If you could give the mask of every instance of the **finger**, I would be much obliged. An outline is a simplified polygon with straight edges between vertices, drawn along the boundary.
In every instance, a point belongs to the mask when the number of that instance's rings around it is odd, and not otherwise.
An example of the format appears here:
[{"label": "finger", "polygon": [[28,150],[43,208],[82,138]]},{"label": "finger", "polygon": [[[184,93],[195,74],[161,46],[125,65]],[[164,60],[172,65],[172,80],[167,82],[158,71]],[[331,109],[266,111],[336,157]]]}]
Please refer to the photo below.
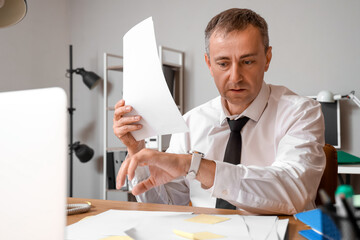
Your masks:
[{"label": "finger", "polygon": [[133,116],[125,117],[123,117],[117,120],[114,117],[113,122],[114,126],[119,127],[132,124],[136,123],[141,120],[141,116],[137,115]]},{"label": "finger", "polygon": [[133,187],[132,192],[133,195],[138,195],[143,193],[147,191],[156,186],[154,182],[149,178],[139,183],[135,186]]},{"label": "finger", "polygon": [[115,105],[115,110],[117,108],[125,105],[125,100],[123,99],[119,100]]},{"label": "finger", "polygon": [[[138,166],[139,162],[139,160],[142,158],[138,156],[140,155],[138,154],[137,154],[132,157],[132,161],[129,164],[127,172],[129,179],[130,180],[132,180],[133,179],[135,175],[135,171]],[[141,156],[141,153],[140,154]]]},{"label": "finger", "polygon": [[130,132],[132,132],[138,130],[142,128],[142,125],[138,124],[134,124],[136,125],[127,125],[120,127],[116,127],[115,125],[114,129],[113,127],[114,133],[118,138],[122,138],[122,137]]},{"label": "finger", "polygon": [[122,163],[117,176],[116,181],[116,188],[119,189],[125,184],[126,176],[129,163],[131,159],[129,158]]},{"label": "finger", "polygon": [[126,114],[127,113],[131,112],[133,110],[132,106],[128,105],[124,105],[126,106],[121,106],[117,108],[115,108],[114,115],[114,116],[119,118]]}]

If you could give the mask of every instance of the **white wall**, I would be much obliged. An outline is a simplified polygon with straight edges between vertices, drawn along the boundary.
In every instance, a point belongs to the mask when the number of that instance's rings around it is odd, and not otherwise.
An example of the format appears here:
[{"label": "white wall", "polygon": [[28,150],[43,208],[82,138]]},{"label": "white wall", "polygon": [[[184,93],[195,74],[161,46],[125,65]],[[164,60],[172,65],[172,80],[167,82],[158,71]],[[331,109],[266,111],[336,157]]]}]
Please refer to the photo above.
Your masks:
[{"label": "white wall", "polygon": [[[199,0],[195,1],[185,0],[135,0],[131,1],[119,0],[81,0],[61,1],[31,0],[28,7],[34,9],[21,24],[8,29],[0,29],[1,56],[0,65],[3,79],[12,79],[16,84],[1,81],[0,90],[27,88],[34,86],[60,85],[64,81],[63,72],[67,67],[67,51],[68,37],[74,48],[74,67],[82,67],[94,71],[103,77],[103,52],[109,52],[122,55],[122,36],[134,25],[149,16],[153,16],[158,44],[185,51],[185,107],[186,111],[216,96],[217,91],[204,62],[204,46],[203,33],[207,23],[213,16],[223,10],[233,7],[251,8],[260,14],[269,22],[270,43],[273,47],[273,58],[269,72],[264,76],[268,83],[285,85],[301,95],[315,95],[322,89],[330,90],[336,93],[347,94],[353,89],[360,98],[360,86],[357,71],[360,66],[360,2],[356,0],[339,1],[335,0],[302,1],[266,0],[249,1],[243,0]],[[84,165],[75,158],[74,167],[74,197],[101,198],[102,189],[102,88],[98,87],[92,91],[88,90],[77,76],[74,87],[74,104],[77,109],[74,116],[75,140],[79,140],[94,148],[96,157]],[[342,101],[342,133],[343,149],[360,157],[360,139],[360,110],[351,101]],[[24,67],[15,70],[14,64],[7,63],[8,58]],[[68,3],[68,12],[64,12]],[[50,14],[44,13],[45,8]],[[114,80],[122,81],[120,77]]]},{"label": "white wall", "polygon": [[56,86],[60,87],[67,88],[68,81],[65,77],[66,68],[68,67],[68,52],[67,45],[69,41],[68,2],[55,0],[32,0],[28,2],[28,11],[26,17],[19,23],[10,27],[4,28],[0,28],[0,68],[1,72],[0,91],[6,91],[50,87]]},{"label": "white wall", "polygon": [[[0,28],[0,92],[21,90],[37,88],[60,87],[67,91],[69,82],[65,75],[68,64],[68,48],[69,38],[68,1],[48,0],[29,0],[28,3],[28,11],[24,19],[18,24],[5,28]],[[33,138],[37,136],[31,136],[24,132],[23,137],[28,138]],[[23,122],[27,125],[27,116],[24,116]],[[47,112],[47,109],[42,110]]]}]

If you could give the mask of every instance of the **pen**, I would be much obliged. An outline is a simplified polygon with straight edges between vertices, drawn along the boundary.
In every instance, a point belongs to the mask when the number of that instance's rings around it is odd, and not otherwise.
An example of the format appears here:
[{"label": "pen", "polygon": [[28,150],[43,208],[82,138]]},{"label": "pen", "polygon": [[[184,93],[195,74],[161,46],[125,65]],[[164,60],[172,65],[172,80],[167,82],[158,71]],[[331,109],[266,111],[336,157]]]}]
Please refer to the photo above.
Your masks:
[{"label": "pen", "polygon": [[327,210],[331,212],[335,212],[336,210],[336,209],[331,200],[331,199],[326,192],[322,189],[319,190],[319,195],[322,202],[324,206]]},{"label": "pen", "polygon": [[349,220],[357,237],[360,237],[360,230],[353,212],[352,211],[349,206],[347,200],[346,202],[345,196],[344,194],[340,194],[339,196],[341,200],[342,206],[343,206]]}]

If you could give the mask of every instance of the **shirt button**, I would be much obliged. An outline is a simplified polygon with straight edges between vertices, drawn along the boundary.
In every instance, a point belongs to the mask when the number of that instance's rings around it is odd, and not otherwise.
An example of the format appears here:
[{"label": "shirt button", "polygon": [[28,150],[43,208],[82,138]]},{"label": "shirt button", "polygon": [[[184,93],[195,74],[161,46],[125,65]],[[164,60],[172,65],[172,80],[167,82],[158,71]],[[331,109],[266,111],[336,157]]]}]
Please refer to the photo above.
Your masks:
[{"label": "shirt button", "polygon": [[223,190],[222,193],[224,195],[228,195],[228,191],[227,190]]}]

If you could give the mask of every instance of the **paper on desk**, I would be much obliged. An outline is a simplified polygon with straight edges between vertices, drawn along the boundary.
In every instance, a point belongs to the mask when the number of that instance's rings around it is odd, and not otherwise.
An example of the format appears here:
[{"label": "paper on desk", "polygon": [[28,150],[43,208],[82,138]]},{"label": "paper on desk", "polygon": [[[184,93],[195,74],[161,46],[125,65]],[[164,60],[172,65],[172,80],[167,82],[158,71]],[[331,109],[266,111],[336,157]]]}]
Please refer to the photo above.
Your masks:
[{"label": "paper on desk", "polygon": [[200,214],[185,220],[186,221],[200,223],[209,224],[213,224],[218,223],[229,220],[229,218],[222,217],[213,215],[204,214]]},{"label": "paper on desk", "polygon": [[99,240],[134,240],[134,239],[128,236],[109,236],[111,237],[106,237],[102,239]]},{"label": "paper on desk", "polygon": [[161,64],[158,56],[152,17],[150,17],[135,26],[126,33],[123,38],[123,51],[124,57],[123,62],[124,66],[123,97],[127,105],[131,105],[134,110],[128,115],[141,115],[142,119],[138,122],[143,125],[142,129],[132,132],[132,134],[136,140],[141,140],[148,137],[159,135],[169,134],[189,131],[187,126],[180,113],[170,93],[163,74]]},{"label": "paper on desk", "polygon": [[202,232],[190,233],[181,231],[174,229],[173,228],[173,232],[177,235],[188,239],[199,240],[207,240],[212,239],[225,238],[225,236],[216,234],[209,232]]},{"label": "paper on desk", "polygon": [[65,236],[65,240],[99,240],[111,236],[128,236],[125,232],[126,230],[135,226],[142,219],[151,218],[161,216],[170,216],[176,214],[183,214],[188,216],[192,213],[179,212],[181,213],[176,212],[152,211],[142,211],[120,210],[110,210],[83,220],[73,224],[66,227]]},{"label": "paper on desk", "polygon": [[286,226],[284,229],[284,225],[287,226],[288,224],[288,219],[284,220],[279,220],[277,216],[243,216],[245,222],[248,228],[250,234],[253,240],[269,239],[284,239],[286,231]]},{"label": "paper on desk", "polygon": [[228,221],[221,222],[214,224],[209,224],[189,222],[184,220],[189,219],[191,213],[177,212],[132,211],[126,210],[110,210],[95,216],[91,217],[66,227],[66,240],[97,240],[111,236],[128,236],[134,239],[139,240],[158,239],[156,240],[183,239],[173,232],[174,229],[184,232],[191,233],[206,232],[219,235],[226,236],[226,239],[241,239],[245,240],[250,239],[254,240],[261,239],[275,240],[284,239],[285,234],[288,224],[288,220],[277,220],[277,217],[259,216],[221,215],[214,216],[230,218]]},{"label": "paper on desk", "polygon": [[178,235],[173,232],[175,228],[177,233],[188,233],[183,236],[192,237],[196,238],[195,234],[200,232],[214,234],[220,236],[225,236],[225,238],[231,240],[235,239],[250,240],[275,240],[284,239],[286,228],[288,221],[278,220],[276,216],[271,217],[265,216],[251,216],[229,215],[216,215],[214,216],[230,218],[228,221],[221,222],[214,224],[208,224],[186,221],[189,217],[189,216],[178,214],[179,215],[165,216],[159,216],[152,218],[148,218],[138,222],[138,224],[124,233],[128,234],[131,237],[138,240],[157,239],[157,240],[178,239],[184,239],[176,236]]},{"label": "paper on desk", "polygon": [[166,216],[159,216],[151,218],[142,219],[137,225],[124,232],[129,236],[137,240],[143,240],[154,239],[158,240],[179,239],[185,239],[178,236],[172,231],[175,229],[181,232],[192,233],[205,232],[209,232],[213,234],[225,236],[228,239],[236,239],[249,240],[253,239],[250,237],[243,219],[240,215],[214,215],[216,216],[229,218],[230,220],[214,224],[208,224],[193,222],[184,221],[189,218],[189,215],[177,214],[178,215]]}]

